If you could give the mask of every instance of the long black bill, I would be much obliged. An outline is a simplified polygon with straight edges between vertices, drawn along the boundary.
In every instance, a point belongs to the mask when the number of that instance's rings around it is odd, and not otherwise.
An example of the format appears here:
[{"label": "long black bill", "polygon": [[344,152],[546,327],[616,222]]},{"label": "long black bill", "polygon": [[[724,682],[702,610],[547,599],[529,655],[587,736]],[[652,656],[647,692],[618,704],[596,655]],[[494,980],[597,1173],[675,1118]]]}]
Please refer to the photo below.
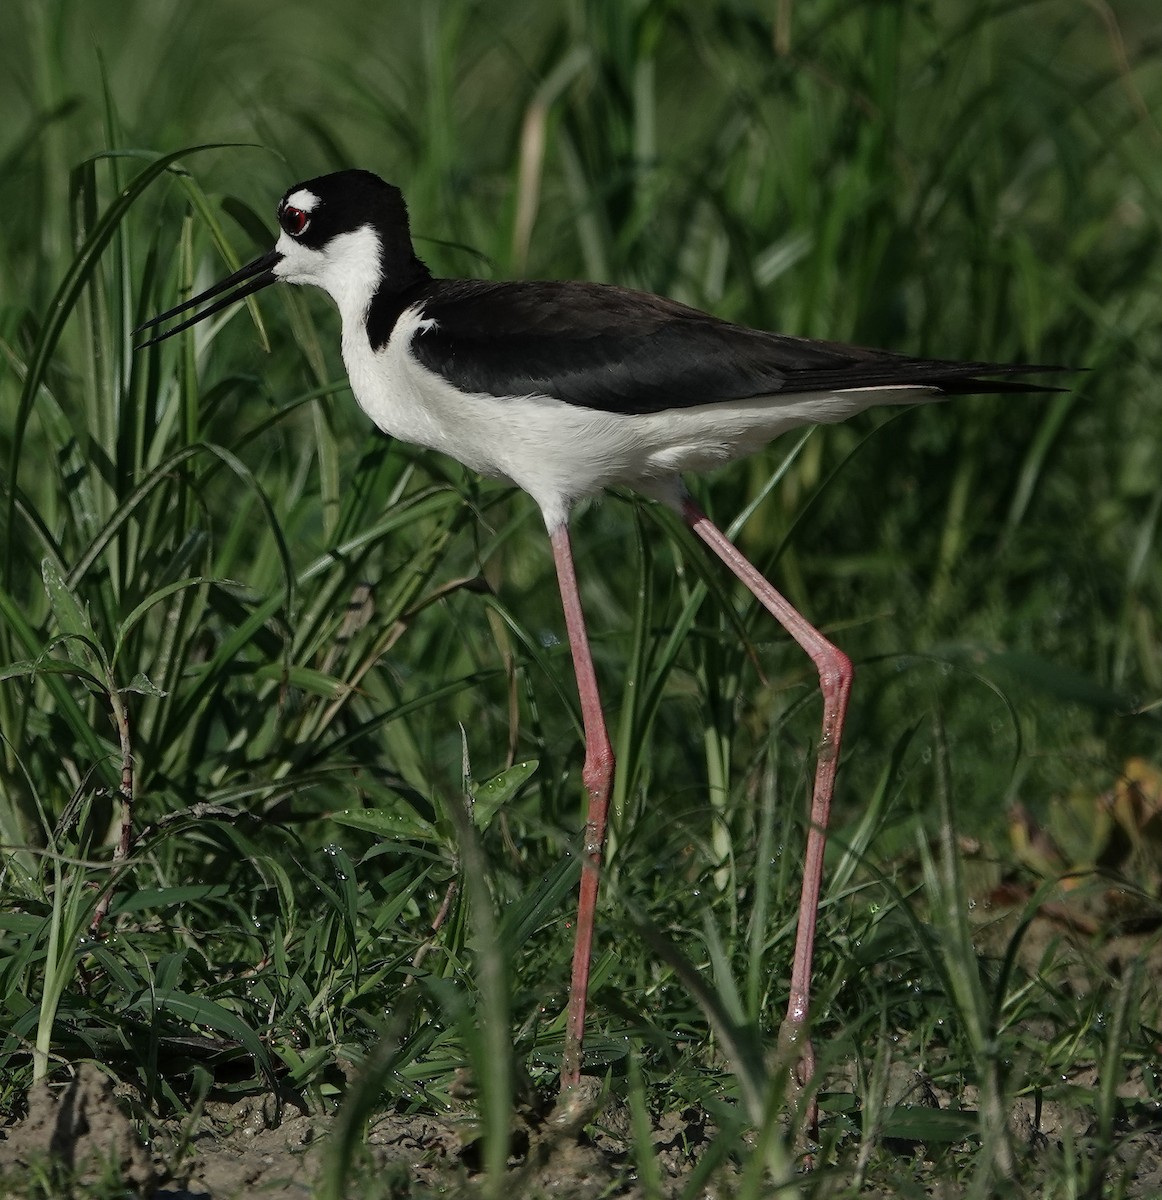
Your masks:
[{"label": "long black bill", "polygon": [[274,268],[284,257],[277,249],[272,251],[244,266],[202,293],[143,323],[132,331],[134,335],[158,325],[177,315],[201,304],[205,301],[224,292],[235,289],[227,296],[188,319],[138,344],[136,350],[162,341],[205,319],[240,300],[276,282]]}]

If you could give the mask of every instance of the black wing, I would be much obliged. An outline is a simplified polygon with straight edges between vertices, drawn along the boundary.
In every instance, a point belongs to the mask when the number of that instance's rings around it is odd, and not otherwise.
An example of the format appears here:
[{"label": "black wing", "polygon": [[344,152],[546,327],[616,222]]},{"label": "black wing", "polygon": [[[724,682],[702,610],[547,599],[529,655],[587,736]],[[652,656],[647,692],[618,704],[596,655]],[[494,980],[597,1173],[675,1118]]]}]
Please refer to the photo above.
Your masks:
[{"label": "black wing", "polygon": [[[433,280],[423,289],[422,314],[436,323],[412,337],[412,352],[423,365],[463,391],[498,396],[546,395],[587,409],[634,414],[770,395],[876,387],[926,387],[948,394],[1061,390],[1044,384],[1012,381],[1012,376],[1065,369],[1056,367],[920,359],[884,351],[764,332],[735,325],[668,299],[607,285],[577,282],[493,282],[466,280]],[[981,379],[982,374],[1007,376],[1002,380]]]}]

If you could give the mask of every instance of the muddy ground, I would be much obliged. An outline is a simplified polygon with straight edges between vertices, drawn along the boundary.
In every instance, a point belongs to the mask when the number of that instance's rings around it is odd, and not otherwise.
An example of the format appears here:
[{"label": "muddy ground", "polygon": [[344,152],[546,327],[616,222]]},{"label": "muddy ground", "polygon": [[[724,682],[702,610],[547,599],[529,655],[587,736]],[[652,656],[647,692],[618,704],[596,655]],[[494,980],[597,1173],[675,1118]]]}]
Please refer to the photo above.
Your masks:
[{"label": "muddy ground", "polygon": [[[163,1129],[152,1148],[146,1147],[109,1079],[93,1064],[84,1064],[66,1088],[34,1088],[25,1120],[9,1128],[0,1149],[0,1198],[26,1197],[27,1176],[12,1169],[47,1159],[70,1168],[74,1178],[103,1197],[126,1193],[100,1189],[99,1181],[117,1178],[128,1193],[157,1200],[224,1200],[259,1196],[277,1200],[309,1200],[324,1168],[329,1121],[291,1113],[272,1129],[260,1100],[207,1106],[196,1134],[181,1151],[182,1131],[176,1126]],[[523,1122],[514,1130],[513,1195],[588,1198],[641,1195],[630,1143],[630,1118],[623,1106],[608,1104],[585,1135],[555,1127],[551,1120]],[[347,1194],[374,1199],[469,1192],[480,1168],[471,1118],[402,1117],[388,1114],[374,1122],[368,1140],[367,1159]],[[663,1194],[678,1197],[714,1133],[702,1116],[690,1111],[667,1115],[654,1125],[651,1140]],[[1047,1168],[1076,1140],[1091,1132],[1091,1117],[1047,1102],[1038,1111],[1032,1100],[1022,1100],[1010,1116],[1017,1153],[1041,1157]],[[1149,1200],[1162,1196],[1162,1118],[1139,1128],[1122,1128],[1118,1152],[1109,1164],[1109,1178],[1129,1181],[1117,1194]],[[899,1175],[935,1197],[960,1194],[920,1144],[895,1145]],[[898,1100],[940,1107],[950,1099],[902,1067],[891,1083]],[[868,1175],[864,1196],[894,1196],[892,1163],[883,1161]],[[729,1163],[719,1170],[703,1196],[730,1195],[739,1181],[737,1167]],[[1147,1085],[1138,1072],[1118,1090],[1140,1112]],[[1092,1069],[1075,1080],[1082,1087],[1095,1084]]]},{"label": "muddy ground", "polygon": [[[102,1197],[129,1194],[168,1200],[220,1200],[256,1196],[280,1200],[308,1200],[326,1167],[332,1119],[285,1107],[277,1114],[269,1096],[206,1105],[193,1131],[179,1122],[161,1123],[145,1142],[131,1115],[133,1097],[92,1064],[80,1064],[69,1084],[39,1085],[28,1095],[26,1115],[0,1131],[0,1200],[21,1200],[30,1193],[29,1168],[50,1161],[84,1184],[118,1180],[125,1190],[97,1188],[92,1194]],[[571,1114],[555,1110],[518,1112],[512,1134],[512,1195],[580,1198],[641,1195],[628,1110],[617,1101],[600,1102],[593,1090]],[[382,1115],[370,1127],[365,1158],[350,1194],[365,1199],[468,1192],[480,1169],[480,1148],[468,1105],[462,1114],[436,1116]],[[1162,1196],[1162,1047],[1155,1062],[1141,1061],[1116,1083],[1118,1102],[1112,1135],[1117,1148],[1103,1168],[1112,1184],[1108,1194],[1152,1200]],[[906,1181],[909,1195],[959,1196],[945,1157],[919,1142],[879,1141],[874,1164],[861,1158],[861,1137],[855,1129],[840,1146],[836,1188],[846,1193],[855,1172],[867,1171],[862,1196],[896,1196],[895,1182]],[[1093,1109],[1022,1096],[1008,1115],[1014,1150],[1026,1166],[1033,1155],[1047,1174],[1060,1176],[1064,1157],[1093,1161],[1098,1131]],[[688,1110],[654,1116],[650,1138],[656,1170],[654,1191],[678,1197],[716,1135],[704,1113]],[[1148,932],[1107,939],[1099,953],[1107,971],[1117,979],[1131,960],[1145,963],[1146,996],[1162,994],[1162,935]],[[889,1070],[885,1104],[948,1110],[975,1105],[972,1095],[951,1096],[900,1060]],[[1060,939],[1072,920],[1059,914],[1033,923],[1022,956],[1031,968],[1051,940]],[[1075,1095],[1095,1095],[1100,1084],[1099,1063],[1077,1063],[1071,1079]],[[739,1166],[728,1160],[716,1170],[703,1196],[731,1195]],[[1079,957],[1077,984],[1093,984],[1093,943]],[[828,1092],[856,1091],[852,1077],[828,1079]],[[1009,937],[1003,921],[992,923],[980,942]]]},{"label": "muddy ground", "polygon": [[[181,1150],[184,1135],[179,1127],[163,1127],[152,1149],[145,1145],[110,1079],[94,1064],[82,1064],[71,1083],[63,1087],[39,1085],[30,1092],[27,1117],[8,1128],[0,1149],[0,1198],[17,1197],[11,1172],[48,1160],[65,1167],[82,1186],[95,1187],[115,1176],[134,1194],[161,1200],[223,1200],[260,1195],[275,1200],[309,1200],[324,1168],[330,1119],[287,1113],[275,1126],[262,1098],[206,1106],[197,1132]],[[627,1193],[630,1120],[624,1109],[609,1105],[600,1115],[601,1130],[580,1136],[574,1111],[572,1124],[562,1113],[520,1115],[514,1128],[511,1166],[524,1194],[585,1197]],[[383,1197],[468,1191],[480,1168],[479,1146],[471,1113],[458,1117],[384,1115],[369,1130],[366,1161],[357,1170],[353,1195]],[[705,1121],[693,1114],[667,1116],[654,1128],[653,1147],[660,1169],[675,1182],[688,1173],[707,1137]]]}]

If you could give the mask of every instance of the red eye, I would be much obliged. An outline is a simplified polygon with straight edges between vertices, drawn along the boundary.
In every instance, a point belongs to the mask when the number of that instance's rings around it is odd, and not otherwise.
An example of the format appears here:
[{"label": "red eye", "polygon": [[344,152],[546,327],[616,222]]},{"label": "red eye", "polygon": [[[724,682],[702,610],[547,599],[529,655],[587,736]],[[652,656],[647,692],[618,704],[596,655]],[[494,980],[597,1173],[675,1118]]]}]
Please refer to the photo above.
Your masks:
[{"label": "red eye", "polygon": [[285,205],[280,215],[280,223],[283,230],[288,234],[294,237],[300,237],[308,227],[310,218],[308,213],[291,205]]}]

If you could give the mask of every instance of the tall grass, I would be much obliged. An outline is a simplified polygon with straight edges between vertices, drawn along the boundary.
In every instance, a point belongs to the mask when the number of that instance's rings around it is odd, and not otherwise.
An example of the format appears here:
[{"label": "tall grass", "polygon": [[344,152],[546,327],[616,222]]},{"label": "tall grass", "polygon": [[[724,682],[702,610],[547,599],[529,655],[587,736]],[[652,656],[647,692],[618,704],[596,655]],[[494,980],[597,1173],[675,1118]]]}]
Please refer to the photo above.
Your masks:
[{"label": "tall grass", "polygon": [[[278,293],[139,355],[128,330],[269,243],[273,201],[292,181],[347,164],[374,168],[405,188],[421,255],[440,273],[601,278],[657,290],[756,325],[937,355],[1092,367],[1065,396],[980,399],[869,417],[784,442],[696,490],[754,560],[858,662],[817,975],[827,1156],[856,1143],[860,1178],[873,1171],[892,1124],[873,1050],[904,1029],[941,1076],[986,1089],[991,1112],[1063,1071],[1058,1050],[1007,1075],[996,1065],[1034,1026],[1083,1029],[1069,1059],[1140,1054],[1150,1020],[1105,980],[1119,1032],[1110,1040],[1047,981],[983,1000],[961,918],[948,918],[960,976],[934,950],[940,918],[970,892],[943,854],[916,857],[917,838],[955,836],[930,800],[945,770],[958,824],[1005,857],[1004,812],[1016,798],[1047,822],[1059,796],[1105,792],[1133,754],[1157,761],[1162,403],[1160,36],[1151,4],[847,4],[666,3],[89,6],[61,1],[0,7],[0,413],[0,834],[5,850],[0,1068],[7,1102],[57,1058],[98,1057],[169,1111],[190,1104],[189,1077],[242,1058],[247,1088],[279,1080],[323,1108],[336,1102],[337,1065],[371,1055],[383,1105],[446,1105],[457,1067],[491,1053],[470,1014],[509,1022],[513,1057],[545,1082],[562,1044],[573,840],[580,820],[578,717],[547,545],[529,501],[370,431],[345,390],[334,315],[321,297]],[[810,668],[663,513],[614,500],[579,513],[577,544],[598,665],[621,756],[588,1054],[642,1121],[643,1104],[698,1102],[715,1116],[724,1162],[771,1098],[728,1050],[771,1038],[785,988],[817,704]],[[978,1182],[1015,1169],[991,1115],[964,1154]],[[465,779],[500,779],[476,801],[477,834],[464,824]],[[112,885],[99,939],[81,936],[96,897]],[[488,1153],[495,1172],[505,1146],[491,1096]],[[114,865],[126,805],[131,839]]]}]

